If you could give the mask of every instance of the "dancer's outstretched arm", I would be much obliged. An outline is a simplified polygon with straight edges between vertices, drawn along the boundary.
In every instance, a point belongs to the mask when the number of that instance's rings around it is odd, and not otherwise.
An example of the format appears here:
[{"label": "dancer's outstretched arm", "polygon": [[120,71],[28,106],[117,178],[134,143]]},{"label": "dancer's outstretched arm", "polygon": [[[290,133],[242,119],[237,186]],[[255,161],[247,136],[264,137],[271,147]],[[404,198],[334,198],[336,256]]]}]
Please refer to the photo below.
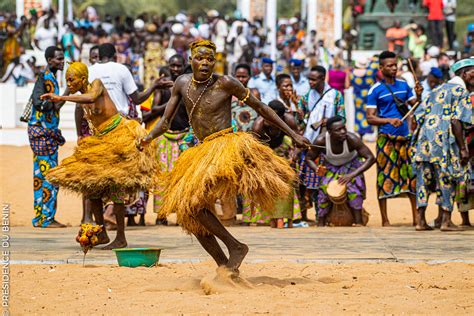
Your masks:
[{"label": "dancer's outstretched arm", "polygon": [[57,102],[68,101],[77,103],[82,104],[88,104],[93,103],[102,95],[105,88],[100,80],[96,78],[91,84],[91,88],[86,93],[77,95],[60,96],[53,93],[47,93],[40,96],[41,100],[48,100],[52,102]]},{"label": "dancer's outstretched arm", "polygon": [[308,148],[311,144],[307,139],[302,136],[298,134],[292,129],[268,106],[259,100],[246,88],[237,80],[231,77],[226,76],[225,85],[228,90],[229,91],[240,100],[245,100],[245,104],[246,104],[253,108],[261,116],[272,124],[280,129],[294,140],[296,145],[299,147],[303,147]]}]

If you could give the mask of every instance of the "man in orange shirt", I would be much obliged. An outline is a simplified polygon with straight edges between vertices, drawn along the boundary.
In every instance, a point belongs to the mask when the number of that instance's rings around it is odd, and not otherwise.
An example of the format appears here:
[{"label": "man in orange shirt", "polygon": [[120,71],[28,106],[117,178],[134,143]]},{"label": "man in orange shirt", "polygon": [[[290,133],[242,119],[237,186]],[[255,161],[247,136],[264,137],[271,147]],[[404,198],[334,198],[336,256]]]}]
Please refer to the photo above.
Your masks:
[{"label": "man in orange shirt", "polygon": [[408,35],[408,33],[406,29],[401,27],[401,24],[399,20],[396,20],[391,28],[387,29],[386,33],[386,37],[388,42],[388,50],[392,52],[394,52],[398,55],[402,54],[404,49],[405,39]]},{"label": "man in orange shirt", "polygon": [[444,20],[443,7],[443,0],[423,0],[423,6],[427,7],[429,14],[428,13],[429,38],[431,38],[431,43],[435,46],[442,48],[443,46],[443,40],[442,21]]}]

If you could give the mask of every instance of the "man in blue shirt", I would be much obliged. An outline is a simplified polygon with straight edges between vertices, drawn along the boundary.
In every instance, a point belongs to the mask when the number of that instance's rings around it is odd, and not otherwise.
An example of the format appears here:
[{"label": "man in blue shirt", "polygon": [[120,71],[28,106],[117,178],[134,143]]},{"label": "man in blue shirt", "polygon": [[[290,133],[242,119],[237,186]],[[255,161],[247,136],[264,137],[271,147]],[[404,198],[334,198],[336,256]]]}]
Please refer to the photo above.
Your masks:
[{"label": "man in blue shirt", "polygon": [[379,132],[376,149],[377,153],[377,184],[379,204],[383,226],[390,226],[387,214],[387,198],[396,197],[407,192],[412,207],[413,225],[416,225],[416,201],[415,194],[416,190],[415,179],[409,159],[409,128],[406,120],[402,120],[404,115],[400,112],[399,105],[412,105],[421,100],[422,88],[418,81],[415,87],[416,98],[406,82],[396,79],[397,69],[397,56],[394,52],[384,51],[379,56],[379,67],[383,76],[382,80],[371,87],[368,94],[367,109],[367,120],[369,124],[378,126]]},{"label": "man in blue shirt", "polygon": [[303,60],[294,59],[290,59],[289,61],[291,77],[294,89],[295,89],[297,95],[299,96],[303,96],[310,90],[309,81],[306,77],[301,74],[304,68]]},{"label": "man in blue shirt", "polygon": [[267,104],[278,97],[278,93],[276,85],[275,79],[272,74],[273,68],[273,61],[269,58],[262,58],[262,71],[259,75],[252,77],[248,84],[248,88],[252,89],[254,88],[258,90],[260,94],[263,103]]}]

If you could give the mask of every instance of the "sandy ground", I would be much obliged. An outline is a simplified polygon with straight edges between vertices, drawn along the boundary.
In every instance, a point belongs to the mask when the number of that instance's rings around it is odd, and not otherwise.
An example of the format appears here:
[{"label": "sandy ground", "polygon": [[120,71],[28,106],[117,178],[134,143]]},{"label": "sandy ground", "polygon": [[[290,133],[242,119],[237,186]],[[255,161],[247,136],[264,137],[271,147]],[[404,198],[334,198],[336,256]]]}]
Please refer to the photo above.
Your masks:
[{"label": "sandy ground", "polygon": [[[298,264],[281,261],[272,263],[244,264],[241,268],[241,279],[234,280],[233,286],[227,275],[218,274],[221,278],[213,279],[217,275],[214,265],[210,262],[195,264],[167,264],[152,268],[120,268],[116,266],[44,265],[11,265],[11,292],[10,311],[12,315],[99,314],[129,315],[134,314],[262,314],[373,314],[474,314],[474,264],[452,263],[439,265],[383,263],[329,264]],[[16,226],[30,226],[33,215],[32,170],[32,154],[29,147],[0,146],[0,201],[11,204],[11,225]],[[75,226],[80,222],[82,205],[80,197],[60,191],[57,218],[61,222]],[[371,215],[369,226],[381,226],[375,191],[375,167],[366,172],[368,191],[365,207]],[[412,220],[408,199],[389,200],[389,217],[394,225],[410,225]],[[60,159],[70,155],[74,145],[69,143],[60,150]],[[436,215],[433,196],[427,218],[431,221]],[[146,220],[149,225],[154,222],[154,215],[149,202]],[[459,223],[459,215],[456,211],[453,217],[455,222]]]},{"label": "sandy ground", "polygon": [[[11,222],[12,226],[27,226],[31,225],[31,220],[34,214],[33,209],[32,156],[31,149],[27,146],[18,147],[12,146],[0,146],[0,201],[11,204]],[[58,202],[57,220],[68,225],[77,225],[80,221],[82,214],[82,200],[77,195],[60,190]],[[375,175],[375,165],[365,174],[367,186],[367,199],[365,202],[364,207],[371,215],[368,226],[381,226],[380,215],[376,196]],[[412,220],[410,205],[407,197],[388,200],[388,208],[389,218],[392,224],[398,225],[403,224],[411,224]],[[70,142],[60,148],[59,155],[60,160],[72,154],[74,144]],[[427,219],[431,221],[437,214],[437,209],[434,203],[435,197],[431,196],[430,207],[428,208]],[[146,221],[150,224],[154,223],[155,215],[152,211],[152,204],[149,200]],[[453,219],[455,223],[460,223],[460,217],[458,212],[454,212]],[[314,211],[310,211],[310,216],[314,217]],[[374,143],[368,145],[374,150]]]},{"label": "sandy ground", "polygon": [[[474,266],[462,263],[442,265],[384,263],[380,264],[342,264],[338,265],[316,264],[309,265],[277,262],[273,263],[245,264],[241,267],[241,279],[233,286],[225,276],[218,280],[212,279],[216,274],[214,266],[208,262],[197,264],[173,264],[161,265],[155,268],[122,268],[110,266],[83,266],[69,265],[45,266],[13,266],[11,271],[15,284],[12,288],[11,315],[28,315],[32,314],[49,315],[61,314],[92,315],[104,314],[108,315],[197,314],[225,315],[230,314],[291,314],[298,315],[321,314],[414,314],[457,315],[474,313]],[[215,291],[210,295],[206,295],[202,287]]]}]

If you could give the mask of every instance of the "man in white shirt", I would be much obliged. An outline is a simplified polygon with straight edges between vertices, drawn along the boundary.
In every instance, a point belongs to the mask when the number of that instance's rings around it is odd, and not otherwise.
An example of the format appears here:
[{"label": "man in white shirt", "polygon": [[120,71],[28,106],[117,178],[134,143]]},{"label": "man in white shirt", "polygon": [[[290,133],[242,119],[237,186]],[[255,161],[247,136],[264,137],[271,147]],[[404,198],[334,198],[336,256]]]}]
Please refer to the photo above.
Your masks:
[{"label": "man in white shirt", "polygon": [[112,16],[111,18],[110,14],[106,14],[105,16],[105,20],[102,24],[101,22],[102,29],[108,34],[111,34],[112,30],[113,30],[114,26],[112,22]]},{"label": "man in white shirt", "polygon": [[219,17],[219,13],[215,10],[210,10],[208,13],[208,17],[212,22],[210,23],[212,32],[213,33],[212,38],[216,45],[216,53],[224,53],[225,51],[226,39],[228,35],[228,27],[227,22],[223,19]]},{"label": "man in white shirt", "polygon": [[[240,21],[237,21],[241,24],[237,26],[236,31],[236,36],[237,37],[233,38],[233,57],[228,59],[232,67],[236,63],[238,63],[243,54],[244,50],[248,45],[248,42],[245,35],[243,33],[243,27]],[[227,38],[229,42],[232,41],[232,39]]]},{"label": "man in white shirt", "polygon": [[57,42],[57,38],[58,34],[57,30],[54,26],[50,26],[50,20],[46,19],[43,26],[38,28],[37,29],[35,33],[34,40],[35,46],[39,49],[44,52],[48,47],[52,46],[56,46]]},{"label": "man in white shirt", "polygon": [[131,73],[126,66],[115,62],[116,52],[114,45],[109,43],[106,43],[99,46],[99,57],[100,61],[89,68],[89,78],[90,82],[96,79],[100,79],[106,88],[118,111],[127,116],[129,113],[129,98],[136,105],[140,104],[147,100],[154,90],[168,88],[172,87],[173,83],[174,82],[158,78],[155,81],[151,87],[145,91],[139,92],[136,84]]}]

